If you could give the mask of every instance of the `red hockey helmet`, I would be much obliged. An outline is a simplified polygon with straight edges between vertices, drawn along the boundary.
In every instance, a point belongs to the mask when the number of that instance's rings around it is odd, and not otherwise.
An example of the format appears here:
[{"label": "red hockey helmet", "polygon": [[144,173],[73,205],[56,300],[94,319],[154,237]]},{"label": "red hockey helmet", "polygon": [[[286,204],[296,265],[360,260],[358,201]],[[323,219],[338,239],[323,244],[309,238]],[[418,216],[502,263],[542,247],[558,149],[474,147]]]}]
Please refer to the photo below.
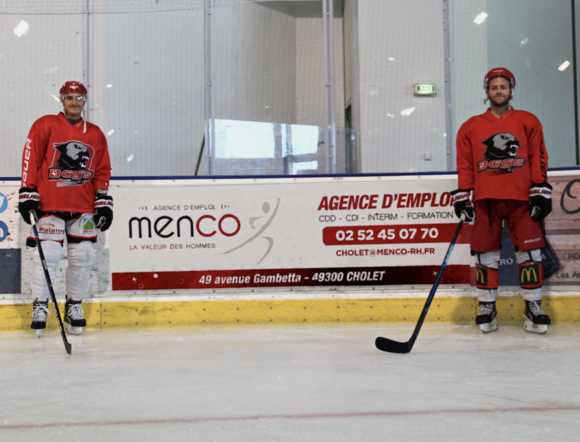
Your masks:
[{"label": "red hockey helmet", "polygon": [[63,84],[63,85],[60,90],[60,95],[64,95],[70,93],[77,93],[82,94],[86,96],[87,94],[87,90],[85,86],[80,82],[76,81],[68,81]]},{"label": "red hockey helmet", "polygon": [[501,77],[505,78],[509,81],[511,89],[515,89],[516,83],[515,77],[507,68],[494,68],[487,73],[484,78],[484,85],[483,83],[484,91],[488,89],[490,80],[497,77]]}]

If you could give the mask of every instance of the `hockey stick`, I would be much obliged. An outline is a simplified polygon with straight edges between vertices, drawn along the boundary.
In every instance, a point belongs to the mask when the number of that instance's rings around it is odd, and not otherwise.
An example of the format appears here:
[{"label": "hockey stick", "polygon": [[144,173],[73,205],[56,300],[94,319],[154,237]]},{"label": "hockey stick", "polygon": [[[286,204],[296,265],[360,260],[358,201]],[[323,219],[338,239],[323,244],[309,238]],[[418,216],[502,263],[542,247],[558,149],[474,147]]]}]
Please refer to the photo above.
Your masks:
[{"label": "hockey stick", "polygon": [[195,172],[195,176],[199,175],[198,174],[199,169],[201,161],[203,154],[205,143],[205,133],[202,140],[202,141],[196,167]]},{"label": "hockey stick", "polygon": [[68,341],[64,329],[62,321],[58,307],[56,298],[49,274],[48,269],[44,255],[39,237],[38,231],[36,225],[36,220],[34,212],[31,212],[30,215],[31,224],[33,231],[37,244],[38,252],[40,257],[44,272],[45,277],[48,287],[51,298],[55,311],[58,324],[64,344],[66,352],[71,356],[72,350],[72,345]]},{"label": "hockey stick", "polygon": [[377,337],[375,343],[376,346],[379,350],[392,353],[409,353],[413,347],[431,304],[440,281],[460,232],[462,225],[465,220],[465,215],[463,212],[452,240],[450,244],[444,260],[435,282],[426,301],[419,319],[412,336],[409,341],[405,342],[394,341],[383,337]]}]

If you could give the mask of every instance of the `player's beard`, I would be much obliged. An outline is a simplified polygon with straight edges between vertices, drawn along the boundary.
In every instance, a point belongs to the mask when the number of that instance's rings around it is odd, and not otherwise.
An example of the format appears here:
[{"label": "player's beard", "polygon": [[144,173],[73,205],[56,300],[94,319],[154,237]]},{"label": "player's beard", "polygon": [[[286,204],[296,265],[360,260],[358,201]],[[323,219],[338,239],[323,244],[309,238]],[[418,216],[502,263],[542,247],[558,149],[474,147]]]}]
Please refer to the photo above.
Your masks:
[{"label": "player's beard", "polygon": [[503,107],[509,104],[511,97],[511,92],[508,96],[504,96],[500,98],[490,97],[492,96],[489,97],[490,103],[497,107]]}]

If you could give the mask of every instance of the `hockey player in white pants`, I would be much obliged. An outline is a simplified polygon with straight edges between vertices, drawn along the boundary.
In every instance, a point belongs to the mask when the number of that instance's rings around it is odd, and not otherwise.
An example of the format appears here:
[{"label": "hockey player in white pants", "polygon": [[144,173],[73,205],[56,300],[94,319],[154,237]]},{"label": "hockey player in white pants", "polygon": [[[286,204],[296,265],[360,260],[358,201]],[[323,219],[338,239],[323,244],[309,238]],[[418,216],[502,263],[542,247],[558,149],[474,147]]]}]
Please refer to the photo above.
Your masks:
[{"label": "hockey player in white pants", "polygon": [[[82,297],[87,288],[95,256],[93,243],[97,242],[98,228],[104,232],[110,227],[113,217],[113,198],[107,195],[111,169],[108,148],[104,133],[95,125],[84,120],[83,113],[88,91],[82,83],[68,80],[59,90],[63,111],[56,115],[47,115],[35,121],[28,135],[23,152],[21,188],[19,194],[19,210],[25,222],[30,223],[30,212],[37,218],[37,227],[50,277],[54,283],[65,240],[69,265],[66,271],[66,295],[65,320],[68,332],[79,333],[86,324],[82,307]],[[34,267],[32,279],[33,309],[31,326],[39,335],[46,325],[49,292],[38,250],[34,250]],[[34,247],[36,243],[31,231],[26,245]]]}]

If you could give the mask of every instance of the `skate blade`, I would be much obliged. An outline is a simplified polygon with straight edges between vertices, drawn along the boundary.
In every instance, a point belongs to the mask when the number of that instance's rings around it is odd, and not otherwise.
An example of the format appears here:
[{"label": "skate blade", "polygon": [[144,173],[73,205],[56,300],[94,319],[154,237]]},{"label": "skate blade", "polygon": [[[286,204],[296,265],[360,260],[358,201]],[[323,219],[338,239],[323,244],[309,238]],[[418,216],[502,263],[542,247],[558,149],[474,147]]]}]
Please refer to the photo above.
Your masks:
[{"label": "skate blade", "polygon": [[37,337],[40,338],[41,338],[42,332],[42,330],[40,329],[36,330],[35,330],[37,334]]},{"label": "skate blade", "polygon": [[483,333],[486,334],[491,333],[498,330],[499,326],[497,320],[497,315],[490,323],[482,324],[480,324],[480,328]]},{"label": "skate blade", "polygon": [[547,333],[548,328],[548,324],[535,324],[530,320],[526,318],[525,319],[524,328],[527,332],[539,334],[543,334]]},{"label": "skate blade", "polygon": [[67,323],[65,329],[67,333],[75,335],[79,335],[82,333],[83,327],[75,327]]}]

